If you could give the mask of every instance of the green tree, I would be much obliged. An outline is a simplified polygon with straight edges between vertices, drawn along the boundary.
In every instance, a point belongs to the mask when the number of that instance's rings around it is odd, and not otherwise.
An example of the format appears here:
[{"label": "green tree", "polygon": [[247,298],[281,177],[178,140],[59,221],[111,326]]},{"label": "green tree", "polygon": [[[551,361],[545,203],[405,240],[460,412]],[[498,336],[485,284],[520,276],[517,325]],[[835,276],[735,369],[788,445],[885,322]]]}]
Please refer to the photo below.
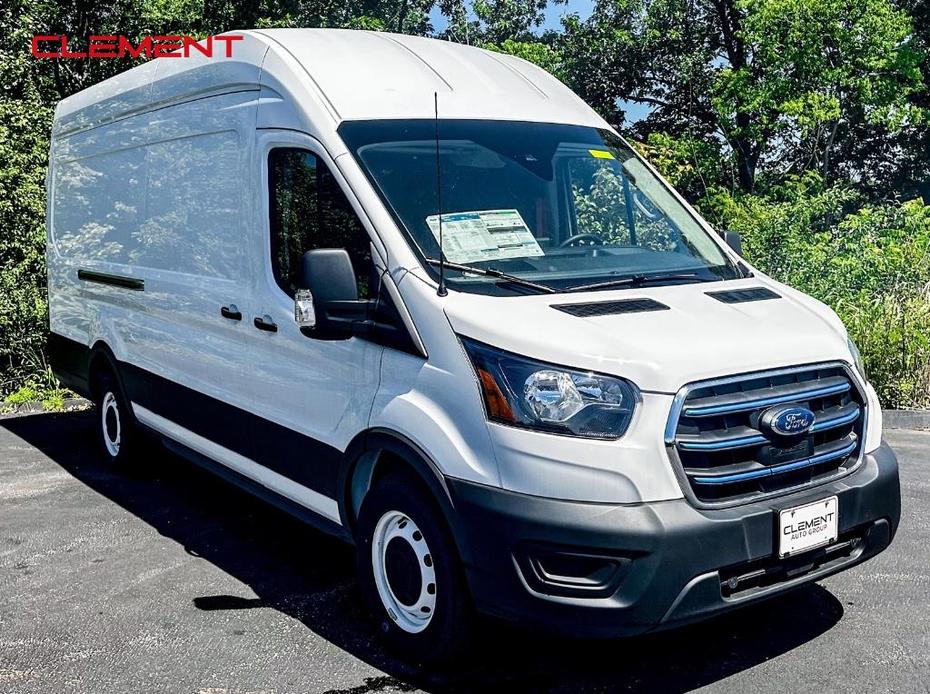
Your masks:
[{"label": "green tree", "polygon": [[45,199],[44,180],[48,149],[46,132],[51,122],[51,109],[35,101],[2,100],[0,104],[0,189],[0,228],[4,231],[0,245],[0,395],[16,389],[31,379],[43,379],[46,365],[43,351],[47,326],[47,305],[45,283]]},{"label": "green tree", "polygon": [[729,149],[735,182],[743,191],[753,191],[760,173],[775,178],[812,169],[833,181],[838,173],[833,153],[859,122],[878,127],[880,135],[920,122],[922,113],[911,98],[924,87],[920,67],[923,56],[912,40],[912,18],[889,0],[862,0],[854,4],[841,0],[599,0],[589,21],[568,20],[565,27],[567,73],[589,99],[619,125],[621,117],[620,100],[648,103],[655,110],[638,131],[723,140]]},{"label": "green tree", "polygon": [[780,172],[818,171],[827,180],[834,180],[835,168],[833,156],[837,143],[855,122],[880,126],[892,132],[922,119],[922,113],[908,98],[923,86],[919,66],[922,57],[909,43],[912,32],[911,18],[886,0],[861,0],[853,4],[843,0],[743,0],[736,9],[743,14],[737,40],[749,51],[749,59],[721,71],[716,84],[713,104],[720,115],[748,113],[748,125],[731,130],[728,138],[749,140],[758,159],[767,158],[769,166]]},{"label": "green tree", "polygon": [[561,55],[557,50],[547,43],[539,40],[531,41],[518,41],[511,39],[507,39],[499,44],[488,42],[479,42],[481,47],[518,57],[533,63],[557,77],[564,79],[564,74]]},{"label": "green tree", "polygon": [[473,0],[472,9],[478,21],[478,26],[484,40],[491,43],[498,43],[510,39],[518,40],[530,38],[531,31],[542,23],[549,0]]}]

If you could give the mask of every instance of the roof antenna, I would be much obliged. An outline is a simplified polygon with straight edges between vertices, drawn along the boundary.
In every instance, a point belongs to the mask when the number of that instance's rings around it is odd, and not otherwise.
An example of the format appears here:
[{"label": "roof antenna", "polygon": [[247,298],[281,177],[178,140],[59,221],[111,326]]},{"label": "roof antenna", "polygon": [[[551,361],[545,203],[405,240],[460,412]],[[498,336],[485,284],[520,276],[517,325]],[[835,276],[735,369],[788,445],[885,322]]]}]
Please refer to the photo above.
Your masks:
[{"label": "roof antenna", "polygon": [[436,157],[436,194],[438,213],[439,239],[439,284],[437,295],[444,298],[448,294],[445,283],[445,263],[443,243],[442,205],[441,200],[441,176],[440,153],[439,125],[438,110],[438,92],[434,92],[434,110]]}]

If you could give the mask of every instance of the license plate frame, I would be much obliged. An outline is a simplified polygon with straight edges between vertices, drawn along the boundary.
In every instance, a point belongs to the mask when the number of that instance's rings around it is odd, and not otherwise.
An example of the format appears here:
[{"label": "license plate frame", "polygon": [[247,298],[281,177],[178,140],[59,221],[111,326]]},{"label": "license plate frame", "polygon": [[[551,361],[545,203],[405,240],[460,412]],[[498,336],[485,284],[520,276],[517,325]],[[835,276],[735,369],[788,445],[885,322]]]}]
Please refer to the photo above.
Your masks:
[{"label": "license plate frame", "polygon": [[776,515],[776,527],[778,548],[778,556],[782,558],[793,556],[834,543],[838,538],[838,528],[839,510],[838,497],[834,495],[804,504],[779,510]]}]

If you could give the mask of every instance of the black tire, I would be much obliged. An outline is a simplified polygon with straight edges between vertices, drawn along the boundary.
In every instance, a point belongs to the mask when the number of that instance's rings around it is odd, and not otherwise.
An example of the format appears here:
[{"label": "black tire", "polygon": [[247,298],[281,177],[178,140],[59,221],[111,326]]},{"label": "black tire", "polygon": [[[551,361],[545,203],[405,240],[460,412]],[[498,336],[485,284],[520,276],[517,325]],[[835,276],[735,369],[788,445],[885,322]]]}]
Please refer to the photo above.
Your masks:
[{"label": "black tire", "polygon": [[96,434],[99,448],[106,461],[115,466],[126,466],[136,454],[138,435],[137,428],[128,403],[116,378],[110,373],[103,373],[98,377],[94,386],[94,400],[97,410]]},{"label": "black tire", "polygon": [[[358,572],[362,594],[377,622],[379,631],[389,647],[409,662],[417,664],[449,663],[464,651],[470,641],[473,625],[473,615],[459,557],[443,519],[430,496],[414,480],[401,475],[393,475],[379,482],[366,496],[359,515],[357,547]],[[419,603],[410,599],[416,593],[431,606],[426,624],[416,633],[410,631],[412,617],[408,616]],[[395,522],[398,534],[413,530],[408,540],[397,535],[385,542],[379,523],[393,523],[399,513],[412,523],[408,527]],[[381,538],[379,546],[386,549],[387,560],[376,560],[372,550],[377,532]],[[387,601],[395,600],[400,612],[395,614],[382,596],[385,581],[390,589]],[[405,569],[411,565],[421,566],[419,579],[404,582],[410,572]],[[377,561],[383,566],[396,566],[382,571],[382,591],[375,576]],[[396,595],[390,577],[394,578],[400,598]],[[420,562],[418,555],[425,547],[427,551]],[[429,595],[429,582],[434,584],[433,594]],[[417,541],[417,529],[421,531],[422,539]],[[417,591],[417,586],[428,592]]]}]

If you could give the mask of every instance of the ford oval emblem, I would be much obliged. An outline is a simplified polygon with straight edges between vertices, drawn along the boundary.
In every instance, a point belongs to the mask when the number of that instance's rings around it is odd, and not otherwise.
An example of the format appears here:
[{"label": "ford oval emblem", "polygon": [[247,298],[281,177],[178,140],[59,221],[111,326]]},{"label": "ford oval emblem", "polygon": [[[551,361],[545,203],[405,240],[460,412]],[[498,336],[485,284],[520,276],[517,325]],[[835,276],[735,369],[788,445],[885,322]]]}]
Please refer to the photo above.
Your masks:
[{"label": "ford oval emblem", "polygon": [[797,405],[785,405],[770,408],[764,411],[760,418],[760,427],[764,433],[772,433],[776,435],[786,437],[806,434],[814,423],[815,417],[814,413],[805,407]]}]

